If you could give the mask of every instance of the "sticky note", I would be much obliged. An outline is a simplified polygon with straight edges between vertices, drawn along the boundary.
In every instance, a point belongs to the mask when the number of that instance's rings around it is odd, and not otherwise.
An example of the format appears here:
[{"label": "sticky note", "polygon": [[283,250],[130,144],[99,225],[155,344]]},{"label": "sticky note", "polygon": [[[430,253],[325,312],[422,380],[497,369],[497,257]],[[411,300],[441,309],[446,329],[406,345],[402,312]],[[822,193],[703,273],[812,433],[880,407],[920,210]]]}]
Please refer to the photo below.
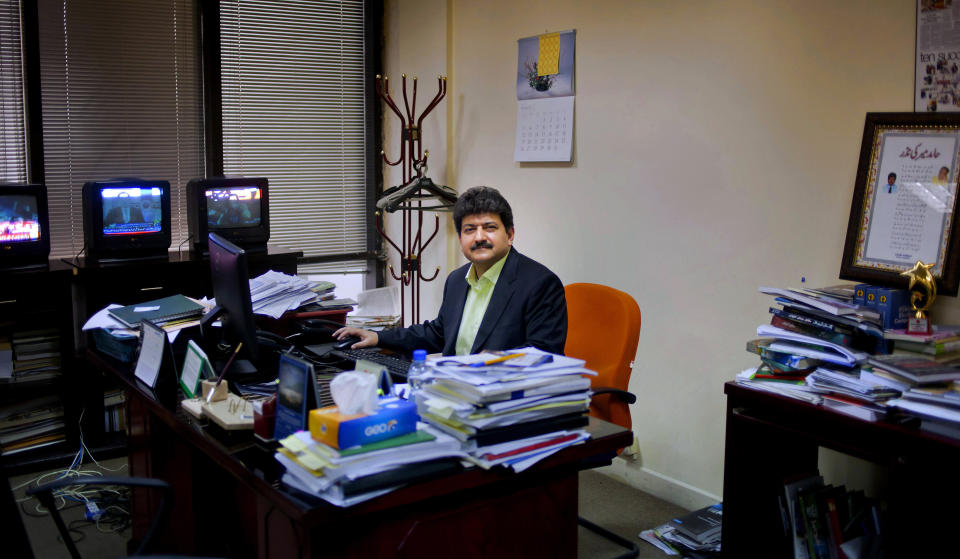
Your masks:
[{"label": "sticky note", "polygon": [[546,34],[539,36],[539,42],[538,63],[537,67],[539,76],[551,75],[559,73],[560,34]]},{"label": "sticky note", "polygon": [[279,441],[281,442],[279,443],[292,452],[296,453],[300,453],[306,450],[307,445],[295,436],[291,435]]}]

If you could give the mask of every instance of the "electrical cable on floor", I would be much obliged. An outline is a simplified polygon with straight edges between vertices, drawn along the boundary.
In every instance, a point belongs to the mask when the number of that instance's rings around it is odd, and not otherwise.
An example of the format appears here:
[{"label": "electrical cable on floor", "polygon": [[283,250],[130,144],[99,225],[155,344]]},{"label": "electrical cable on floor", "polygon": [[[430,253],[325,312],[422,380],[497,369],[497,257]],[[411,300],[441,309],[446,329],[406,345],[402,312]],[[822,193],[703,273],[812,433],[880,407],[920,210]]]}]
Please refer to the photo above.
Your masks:
[{"label": "electrical cable on floor", "polygon": [[[114,488],[108,487],[86,488],[82,486],[68,486],[54,491],[56,507],[61,513],[79,507],[84,509],[84,518],[73,520],[68,523],[68,531],[74,534],[74,542],[82,541],[86,536],[82,529],[94,526],[101,533],[121,533],[131,526],[130,501],[130,488],[121,486]],[[45,473],[11,488],[14,492],[29,486],[38,487],[49,481],[71,478],[102,476],[102,471],[117,472],[126,468],[126,463],[114,468],[107,467],[96,460],[84,442],[82,430],[82,421],[85,411],[84,407],[78,420],[80,447],[67,468]],[[34,497],[24,497],[16,500],[25,516],[40,517],[49,515],[37,499],[33,512],[25,504]],[[81,469],[85,455],[100,469]]]}]

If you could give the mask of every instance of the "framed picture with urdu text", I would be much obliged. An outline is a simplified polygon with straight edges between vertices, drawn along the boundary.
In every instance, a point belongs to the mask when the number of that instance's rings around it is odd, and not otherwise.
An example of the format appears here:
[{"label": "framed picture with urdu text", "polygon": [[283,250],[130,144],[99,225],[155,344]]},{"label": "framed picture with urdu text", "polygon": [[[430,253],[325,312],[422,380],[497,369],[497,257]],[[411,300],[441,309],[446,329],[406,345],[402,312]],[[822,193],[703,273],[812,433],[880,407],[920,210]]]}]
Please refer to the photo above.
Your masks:
[{"label": "framed picture with urdu text", "polygon": [[960,160],[960,113],[867,113],[858,168],[839,278],[880,285],[906,287],[909,280],[901,272],[911,269],[917,261],[934,265],[931,272],[936,279],[938,292],[947,295],[957,295],[960,239],[957,235],[958,164]]}]

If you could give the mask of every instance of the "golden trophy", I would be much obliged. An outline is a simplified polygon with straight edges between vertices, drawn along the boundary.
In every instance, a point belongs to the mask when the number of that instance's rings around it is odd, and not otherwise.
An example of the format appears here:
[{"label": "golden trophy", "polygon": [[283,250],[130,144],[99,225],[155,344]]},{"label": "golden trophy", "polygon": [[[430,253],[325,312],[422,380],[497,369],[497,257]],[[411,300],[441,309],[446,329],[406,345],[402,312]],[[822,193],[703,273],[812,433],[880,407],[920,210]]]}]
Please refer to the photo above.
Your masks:
[{"label": "golden trophy", "polygon": [[935,280],[930,271],[934,264],[924,264],[919,259],[912,269],[900,274],[910,278],[908,288],[910,295],[910,302],[915,314],[908,320],[907,333],[920,335],[931,333],[930,322],[924,311],[929,309],[936,297],[936,285]]}]

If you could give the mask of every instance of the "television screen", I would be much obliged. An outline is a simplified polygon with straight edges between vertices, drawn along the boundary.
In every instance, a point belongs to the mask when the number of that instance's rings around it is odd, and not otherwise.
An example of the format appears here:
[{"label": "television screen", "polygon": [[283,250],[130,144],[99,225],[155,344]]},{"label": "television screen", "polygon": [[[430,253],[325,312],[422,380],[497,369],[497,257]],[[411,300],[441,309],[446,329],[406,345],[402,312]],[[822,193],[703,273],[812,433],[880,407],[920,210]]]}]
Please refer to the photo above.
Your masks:
[{"label": "television screen", "polygon": [[162,232],[162,193],[159,187],[150,187],[124,186],[126,187],[105,187],[100,190],[101,195],[103,218],[103,227],[102,232],[104,236],[145,234]]},{"label": "television screen", "polygon": [[262,198],[261,189],[257,186],[235,186],[231,187],[215,188],[206,189],[205,194],[207,205],[207,225],[209,231],[227,229],[259,226],[261,222],[261,202]]},{"label": "television screen", "polygon": [[40,240],[41,234],[40,217],[38,211],[38,203],[36,195],[22,194],[0,194],[0,242],[7,243],[34,242]]}]

